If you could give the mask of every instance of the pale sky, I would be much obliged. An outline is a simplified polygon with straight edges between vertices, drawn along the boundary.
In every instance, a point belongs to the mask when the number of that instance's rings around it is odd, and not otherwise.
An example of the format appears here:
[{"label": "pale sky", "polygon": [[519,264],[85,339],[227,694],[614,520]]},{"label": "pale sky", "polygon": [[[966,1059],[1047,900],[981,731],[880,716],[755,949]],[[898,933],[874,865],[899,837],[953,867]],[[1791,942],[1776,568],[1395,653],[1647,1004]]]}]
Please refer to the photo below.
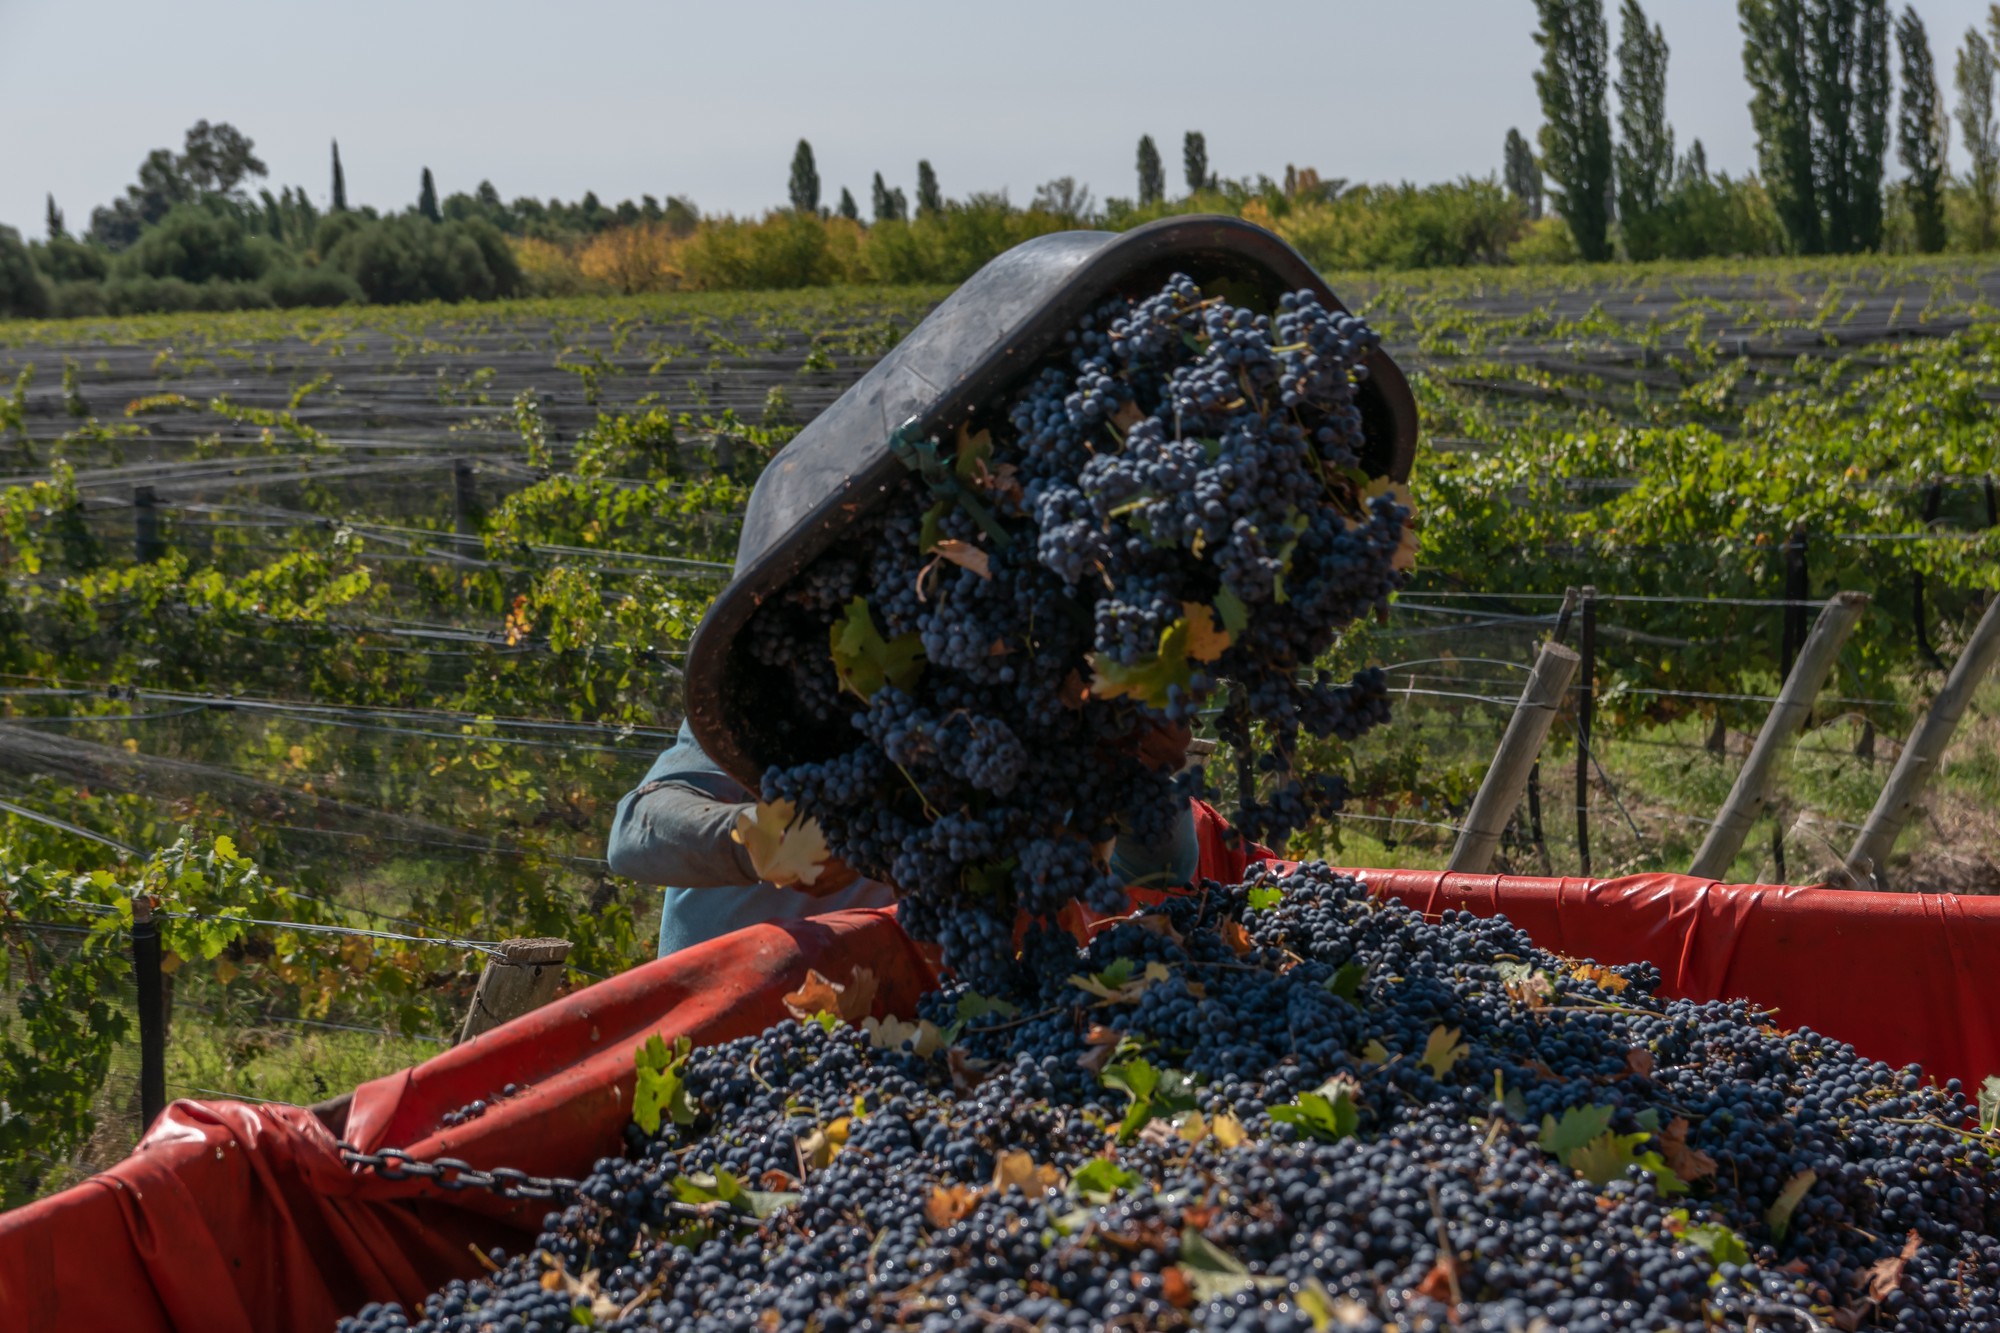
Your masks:
[{"label": "pale sky", "polygon": [[[0,0],[0,220],[39,237],[49,190],[75,230],[130,182],[149,148],[175,147],[195,119],[228,120],[253,138],[277,185],[300,184],[322,205],[329,194],[328,141],[340,140],[351,203],[399,209],[414,200],[425,164],[448,195],[490,177],[504,197],[688,195],[707,212],[755,213],[783,203],[794,142],[811,139],[829,205],[846,184],[866,211],[872,172],[913,193],[916,160],[929,157],[948,196],[1001,188],[1024,204],[1040,181],[1071,174],[1102,196],[1134,194],[1136,140],[1153,134],[1178,192],[1182,133],[1205,132],[1212,169],[1226,176],[1281,175],[1287,162],[1355,180],[1431,181],[1495,170],[1507,128],[1537,126],[1532,0],[1009,0],[996,4],[870,0],[810,4],[760,0],[572,0],[560,5],[507,0],[260,0]],[[1740,171],[1755,164],[1733,0],[1648,0],[1670,43],[1669,106],[1680,146],[1701,137],[1713,168]],[[1919,0],[1948,98],[1953,47],[1988,8],[1984,0]],[[1615,47],[1618,0],[1606,2]]]}]

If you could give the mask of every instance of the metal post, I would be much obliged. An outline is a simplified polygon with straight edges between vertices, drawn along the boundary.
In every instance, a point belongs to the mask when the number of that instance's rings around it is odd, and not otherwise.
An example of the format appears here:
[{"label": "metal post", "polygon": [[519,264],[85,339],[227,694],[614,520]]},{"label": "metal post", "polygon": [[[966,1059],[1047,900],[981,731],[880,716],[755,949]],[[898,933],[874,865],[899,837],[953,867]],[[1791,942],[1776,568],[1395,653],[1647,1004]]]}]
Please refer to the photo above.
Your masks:
[{"label": "metal post", "polygon": [[571,947],[570,941],[553,938],[506,940],[497,946],[498,957],[489,957],[479,981],[457,1042],[462,1043],[550,1001],[563,974],[562,965]]},{"label": "metal post", "polygon": [[1785,748],[1800,730],[1843,645],[1869,600],[1866,595],[1855,591],[1838,592],[1822,610],[1793,669],[1789,673],[1743,767],[1693,862],[1689,874],[1714,880],[1723,876],[1742,847],[1753,822],[1769,807],[1771,783]]},{"label": "metal post", "polygon": [[134,900],[132,940],[140,1045],[140,1089],[141,1133],[150,1128],[165,1108],[165,1024],[161,943],[149,900],[141,896]]},{"label": "metal post", "polygon": [[[1546,839],[1541,797],[1540,762],[1538,757],[1529,773],[1526,793],[1529,816],[1531,838],[1541,872],[1544,876],[1553,875],[1553,866]],[[1565,642],[1578,598],[1578,589],[1573,586],[1566,588],[1551,639],[1556,642]]]},{"label": "metal post", "polygon": [[1589,831],[1589,807],[1592,730],[1594,714],[1595,640],[1595,587],[1586,586],[1581,595],[1579,698],[1577,721],[1578,748],[1575,773],[1575,805],[1580,874],[1587,877],[1592,873]]},{"label": "metal post", "polygon": [[132,497],[134,512],[134,544],[135,558],[139,563],[148,564],[156,562],[164,556],[165,548],[159,537],[155,489],[149,485],[134,486]]},{"label": "metal post", "polygon": [[1486,776],[1474,800],[1447,868],[1452,871],[1476,873],[1486,872],[1503,833],[1522,800],[1528,775],[1536,760],[1578,664],[1578,653],[1549,641],[1543,646]]},{"label": "metal post", "polygon": [[475,483],[475,471],[471,460],[457,457],[453,462],[454,531],[461,537],[473,537],[478,535],[477,502]]},{"label": "metal post", "polygon": [[1848,871],[1858,881],[1865,884],[1871,875],[1883,887],[1886,862],[1903,829],[1917,811],[1917,803],[1927,782],[1942,764],[1944,751],[1977,687],[2000,658],[2000,598],[1991,601],[1931,705],[1917,723],[1845,860]]}]

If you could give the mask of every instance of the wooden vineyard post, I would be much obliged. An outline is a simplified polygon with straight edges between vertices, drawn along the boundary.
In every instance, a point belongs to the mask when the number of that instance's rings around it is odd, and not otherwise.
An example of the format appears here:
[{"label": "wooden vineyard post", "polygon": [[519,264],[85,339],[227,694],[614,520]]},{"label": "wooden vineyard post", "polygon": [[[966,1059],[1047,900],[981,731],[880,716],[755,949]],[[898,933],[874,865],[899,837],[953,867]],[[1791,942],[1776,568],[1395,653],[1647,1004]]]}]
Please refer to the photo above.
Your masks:
[{"label": "wooden vineyard post", "polygon": [[[1553,874],[1553,867],[1546,840],[1540,792],[1540,762],[1538,757],[1530,769],[1526,793],[1530,819],[1531,836],[1542,874],[1546,876]],[[1566,589],[1551,639],[1559,643],[1565,641],[1573,615],[1578,595],[1577,587],[1571,586]]]},{"label": "wooden vineyard post", "polygon": [[472,460],[463,457],[453,459],[454,532],[461,537],[476,537],[478,532],[475,472]]},{"label": "wooden vineyard post", "polygon": [[552,938],[506,940],[496,946],[497,957],[489,957],[478,983],[457,1042],[462,1043],[543,1005],[552,998],[563,973],[562,965],[572,945],[567,940]]},{"label": "wooden vineyard post", "polygon": [[165,1107],[165,1018],[162,946],[150,899],[141,894],[133,900],[132,946],[140,1054],[140,1077],[139,1081],[141,1134],[151,1127]]},{"label": "wooden vineyard post", "polygon": [[1753,824],[1769,805],[1771,783],[1785,748],[1801,729],[1844,644],[1869,599],[1866,595],[1852,590],[1837,593],[1821,611],[1796,662],[1786,678],[1747,759],[1688,872],[1700,878],[1720,879],[1741,849]]},{"label": "wooden vineyard post", "polygon": [[1594,718],[1594,681],[1596,668],[1595,615],[1596,589],[1586,585],[1581,594],[1579,693],[1577,724],[1578,749],[1575,774],[1575,808],[1580,874],[1587,877],[1591,874],[1591,857],[1589,836],[1589,807],[1592,730]]},{"label": "wooden vineyard post", "polygon": [[1915,812],[1924,787],[1942,763],[1943,753],[1976,689],[2000,657],[2000,598],[1992,599],[1927,712],[1919,719],[1845,860],[1848,871],[1859,884],[1867,884],[1872,876],[1877,887],[1884,886],[1884,866],[1899,836]]},{"label": "wooden vineyard post", "polygon": [[1481,873],[1487,870],[1504,830],[1520,804],[1531,771],[1578,665],[1578,654],[1552,641],[1543,643],[1536,664],[1511,717],[1494,758],[1469,811],[1447,869],[1456,872]]}]

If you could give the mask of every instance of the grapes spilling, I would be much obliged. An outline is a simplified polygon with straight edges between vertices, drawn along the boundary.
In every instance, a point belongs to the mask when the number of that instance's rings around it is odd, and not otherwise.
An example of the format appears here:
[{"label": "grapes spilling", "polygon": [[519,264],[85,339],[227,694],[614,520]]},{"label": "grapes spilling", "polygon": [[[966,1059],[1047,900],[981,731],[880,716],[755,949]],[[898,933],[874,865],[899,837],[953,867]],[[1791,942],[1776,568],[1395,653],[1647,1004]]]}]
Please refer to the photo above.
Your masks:
[{"label": "grapes spilling", "polygon": [[834,854],[904,894],[906,925],[980,985],[1005,988],[1016,915],[1052,913],[1071,897],[1108,912],[1123,900],[1106,851],[1116,838],[1165,839],[1187,796],[1147,737],[1176,734],[1206,709],[1241,761],[1235,824],[1247,837],[1272,843],[1342,803],[1342,785],[1297,772],[1299,736],[1352,738],[1388,716],[1384,676],[1372,670],[1344,683],[1313,667],[1345,625],[1386,606],[1414,551],[1405,492],[1365,475],[1363,418],[1355,398],[1379,339],[1363,322],[1303,292],[1284,295],[1271,315],[1235,306],[1177,275],[1150,296],[1102,301],[1016,394],[965,425],[950,444],[915,442],[930,457],[852,539],[819,559],[746,626],[749,651],[813,730],[762,778],[763,793],[817,820]]},{"label": "grapes spilling", "polygon": [[962,1328],[1328,1330],[2000,1329],[2000,1201],[1991,1190],[1996,1138],[1969,1127],[1966,1097],[1808,1032],[1783,1032],[1747,1005],[1659,1000],[1651,966],[1600,967],[1540,951],[1511,923],[1453,912],[1434,922],[1321,865],[1183,896],[1103,930],[1083,952],[1067,934],[1035,931],[1024,948],[1025,988],[1005,1002],[955,982],[927,997],[912,1020],[840,1021],[829,1008],[731,1043],[642,1060],[657,1128],[630,1127],[626,1156],[603,1159],[524,1255],[432,1295],[418,1312],[374,1305],[341,1324],[342,1333],[548,1333],[578,1327],[799,1333]]}]

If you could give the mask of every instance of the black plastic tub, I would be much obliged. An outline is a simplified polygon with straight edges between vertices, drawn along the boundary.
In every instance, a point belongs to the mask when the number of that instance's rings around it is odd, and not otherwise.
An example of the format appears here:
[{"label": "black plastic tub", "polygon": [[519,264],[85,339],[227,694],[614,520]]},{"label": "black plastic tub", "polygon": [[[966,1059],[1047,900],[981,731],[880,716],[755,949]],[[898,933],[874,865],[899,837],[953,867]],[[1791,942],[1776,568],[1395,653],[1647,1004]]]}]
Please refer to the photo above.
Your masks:
[{"label": "black plastic tub", "polygon": [[[768,765],[801,757],[781,752],[784,728],[771,725],[787,704],[775,681],[735,652],[737,637],[757,608],[878,505],[907,472],[891,451],[891,434],[908,422],[913,435],[945,439],[977,410],[997,403],[1055,350],[1068,328],[1110,294],[1149,295],[1176,271],[1188,274],[1209,294],[1267,309],[1285,292],[1312,289],[1331,308],[1341,304],[1317,273],[1278,236],[1234,217],[1194,215],[1163,219],[1124,233],[1073,231],[1039,237],[1009,250],[979,270],[775,457],[757,482],[747,506],[732,581],[719,595],[692,640],[685,676],[686,710],[695,736],[715,762],[754,791]],[[1378,350],[1359,396],[1369,448],[1362,462],[1370,473],[1407,481],[1419,432],[1415,401],[1398,366]]]}]

